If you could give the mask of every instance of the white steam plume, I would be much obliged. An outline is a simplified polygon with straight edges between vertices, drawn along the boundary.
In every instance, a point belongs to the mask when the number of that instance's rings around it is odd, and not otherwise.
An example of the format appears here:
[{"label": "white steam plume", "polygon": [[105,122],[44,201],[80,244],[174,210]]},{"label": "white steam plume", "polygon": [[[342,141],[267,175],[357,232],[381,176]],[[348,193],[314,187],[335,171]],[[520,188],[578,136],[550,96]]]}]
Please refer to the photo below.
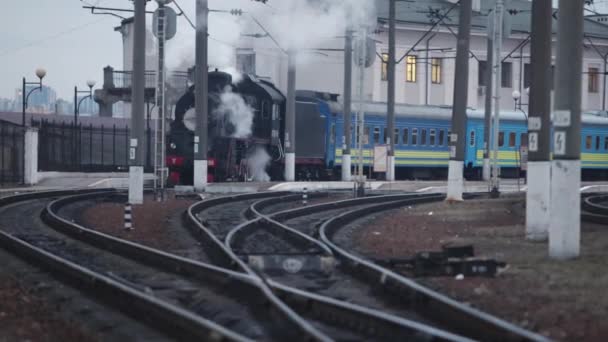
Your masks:
[{"label": "white steam plume", "polygon": [[220,99],[221,102],[219,107],[214,110],[214,116],[219,122],[226,118],[234,127],[234,131],[231,136],[235,138],[245,138],[251,135],[254,115],[254,111],[245,101],[241,95],[233,93],[228,87],[225,92],[221,94]]},{"label": "white steam plume", "polygon": [[[228,2],[224,0],[209,0],[210,9],[225,10],[239,8],[246,12],[241,16],[237,17],[224,13],[209,13],[209,64],[211,68],[234,70],[236,65],[236,48],[247,48],[254,44],[254,38],[243,38],[242,35],[262,33],[262,29],[251,19],[255,17],[278,42],[282,49],[309,49],[325,45],[330,42],[335,41],[335,37],[344,35],[346,27],[351,26],[358,28],[361,24],[373,27],[376,23],[375,0],[305,0],[273,1],[266,5],[248,0],[235,0]],[[184,18],[178,17],[178,34],[167,43],[167,67],[171,70],[185,70],[194,65],[195,41],[195,31]],[[179,1],[180,5],[193,22],[196,23],[195,1]],[[272,42],[268,47],[276,51],[277,47]],[[306,63],[306,58],[299,57],[299,63]],[[257,40],[270,40],[267,36]]]},{"label": "white steam plume", "polygon": [[255,181],[265,182],[270,181],[270,177],[266,171],[266,167],[270,164],[271,158],[264,148],[260,147],[256,147],[250,154],[248,157],[247,162],[248,167],[251,178]]}]

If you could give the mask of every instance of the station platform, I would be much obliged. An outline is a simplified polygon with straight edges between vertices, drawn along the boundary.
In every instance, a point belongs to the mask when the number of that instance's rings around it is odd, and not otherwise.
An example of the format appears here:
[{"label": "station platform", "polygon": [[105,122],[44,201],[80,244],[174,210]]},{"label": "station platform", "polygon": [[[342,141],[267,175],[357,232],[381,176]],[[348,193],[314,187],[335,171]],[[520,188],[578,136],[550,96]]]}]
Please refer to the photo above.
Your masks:
[{"label": "station platform", "polygon": [[[40,172],[40,182],[35,186],[27,187],[17,186],[0,188],[0,193],[9,193],[29,191],[46,191],[63,189],[86,188],[128,188],[128,173],[78,173]],[[265,191],[303,191],[306,187],[306,191],[346,191],[355,189],[355,182],[343,182],[337,181],[323,182],[312,181],[308,182],[245,182],[209,183],[205,192],[220,194],[241,193]],[[447,182],[440,180],[413,180],[389,182],[372,180],[365,183],[367,191],[390,192],[443,193],[447,192]],[[501,184],[501,192],[507,193],[524,192],[528,189],[524,179],[502,179]],[[608,181],[602,182],[582,182],[581,192],[608,192]],[[489,192],[488,182],[478,181],[465,181],[465,192]],[[145,187],[151,187],[154,179],[154,174],[145,174]],[[192,187],[180,187],[178,191],[193,192]]]}]

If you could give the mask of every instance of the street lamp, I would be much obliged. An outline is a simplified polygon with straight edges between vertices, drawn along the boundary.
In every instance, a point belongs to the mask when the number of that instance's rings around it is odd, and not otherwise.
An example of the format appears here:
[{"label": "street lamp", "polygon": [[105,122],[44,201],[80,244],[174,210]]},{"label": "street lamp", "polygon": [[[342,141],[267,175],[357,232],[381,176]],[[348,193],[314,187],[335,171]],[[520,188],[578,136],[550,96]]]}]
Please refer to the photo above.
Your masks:
[{"label": "street lamp", "polygon": [[[83,101],[89,98],[92,98],[92,88],[95,86],[96,82],[92,80],[87,81],[87,83],[88,88],[90,89],[87,91],[79,91],[76,85],[74,88],[74,127],[76,127],[78,123],[79,109],[80,106]],[[80,99],[80,102],[78,99],[78,94],[82,94],[80,93],[84,93],[88,94],[88,95]]]},{"label": "street lamp", "polygon": [[[518,90],[514,90],[512,93],[512,97],[514,101],[514,109],[515,111],[519,110],[526,115],[526,120],[527,118],[527,113],[523,110],[522,106],[526,106],[529,104],[526,104],[522,103],[521,98],[521,94]],[[526,95],[529,97],[530,88],[529,87],[525,89]]]},{"label": "street lamp", "polygon": [[[36,76],[40,79],[38,82],[27,82],[25,77],[23,77],[22,94],[22,126],[25,127],[26,123],[26,113],[27,105],[29,98],[33,91],[38,90],[42,90],[42,80],[46,74],[46,70],[42,68],[38,68],[35,72]],[[33,88],[26,94],[26,85],[37,85],[38,87]]]}]

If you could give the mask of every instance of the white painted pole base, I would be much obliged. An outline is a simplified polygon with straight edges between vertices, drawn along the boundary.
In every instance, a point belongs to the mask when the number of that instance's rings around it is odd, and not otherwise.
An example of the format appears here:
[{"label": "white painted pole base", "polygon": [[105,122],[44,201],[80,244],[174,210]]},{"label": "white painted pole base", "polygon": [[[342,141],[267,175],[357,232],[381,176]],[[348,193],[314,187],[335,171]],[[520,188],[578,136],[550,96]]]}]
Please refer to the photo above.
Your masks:
[{"label": "white painted pole base", "polygon": [[25,141],[24,160],[25,165],[24,174],[24,181],[25,185],[33,185],[37,184],[38,180],[38,133],[37,129],[33,128],[28,128],[26,132],[24,137]]},{"label": "white painted pole base", "polygon": [[144,170],[143,166],[129,166],[129,191],[128,198],[130,204],[143,204],[144,196]]},{"label": "white painted pole base", "polygon": [[208,171],[208,160],[194,160],[194,179],[193,183],[195,191],[200,192],[205,191],[207,185]]},{"label": "white painted pole base", "polygon": [[395,181],[395,156],[388,156],[387,161],[387,167],[386,180],[389,181]]},{"label": "white painted pole base", "polygon": [[290,182],[295,181],[295,153],[286,153],[285,158],[285,180]]},{"label": "white painted pole base", "polygon": [[581,164],[580,160],[554,160],[552,163],[552,168],[550,213],[551,219],[549,233],[549,255],[551,258],[564,260],[578,257],[580,253],[580,194],[581,172]]},{"label": "white painted pole base", "polygon": [[464,162],[460,161],[450,160],[449,163],[448,179],[447,196],[446,201],[463,201],[464,179],[463,175],[464,167]]},{"label": "white painted pole base", "polygon": [[351,181],[352,179],[351,164],[351,155],[349,154],[344,154],[342,157],[342,164],[341,177],[342,181]]},{"label": "white painted pole base", "polygon": [[483,171],[482,176],[484,181],[489,181],[491,178],[491,170],[490,159],[486,158],[483,161]]},{"label": "white painted pole base", "polygon": [[526,239],[533,241],[547,241],[548,235],[551,219],[550,205],[551,195],[551,161],[544,161],[540,162],[536,161],[528,163],[527,178],[528,187],[526,197]]}]

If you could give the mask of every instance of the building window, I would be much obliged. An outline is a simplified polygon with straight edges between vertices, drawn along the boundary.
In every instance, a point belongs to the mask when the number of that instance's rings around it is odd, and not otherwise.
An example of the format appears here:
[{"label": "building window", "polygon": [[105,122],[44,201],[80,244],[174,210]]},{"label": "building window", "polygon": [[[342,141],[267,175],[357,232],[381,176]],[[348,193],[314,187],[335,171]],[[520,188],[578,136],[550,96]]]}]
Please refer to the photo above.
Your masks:
[{"label": "building window", "polygon": [[431,146],[435,146],[436,142],[436,130],[434,129],[430,129],[429,136],[430,142],[429,140],[429,145]]},{"label": "building window", "polygon": [[381,80],[383,81],[387,81],[388,79],[388,65],[389,57],[388,53],[382,53],[382,57],[381,74]]},{"label": "building window", "polygon": [[413,128],[412,131],[412,137],[411,144],[412,146],[416,146],[417,145],[418,135],[418,130],[417,128]]},{"label": "building window", "polygon": [[512,132],[509,135],[509,147],[515,147],[516,143],[516,133]]},{"label": "building window", "polygon": [[431,61],[431,80],[433,84],[441,84],[442,82],[442,59],[440,58],[432,58]]},{"label": "building window", "polygon": [[406,63],[406,82],[416,83],[417,79],[417,57],[415,56],[407,56]]},{"label": "building window", "polygon": [[439,146],[443,146],[444,144],[444,130],[439,130],[439,135],[438,144]]},{"label": "building window", "polygon": [[377,127],[374,128],[373,136],[373,140],[375,144],[379,143],[380,139],[380,129]]},{"label": "building window", "polygon": [[499,136],[498,143],[499,147],[503,147],[504,145],[504,140],[505,136],[504,132],[499,132]]},{"label": "building window", "polygon": [[510,62],[502,62],[502,73],[501,71],[502,79],[502,88],[511,88],[512,86],[512,63]]},{"label": "building window", "polygon": [[[407,146],[409,137],[409,132],[408,128],[404,128],[403,131],[402,143]],[[607,137],[607,141],[608,143],[608,139]]]},{"label": "building window", "polygon": [[251,49],[237,49],[236,62],[237,70],[244,74],[256,75],[256,57],[255,52]]},{"label": "building window", "polygon": [[420,145],[425,146],[427,142],[426,140],[427,134],[425,133],[427,133],[426,129],[421,129],[421,134]]},{"label": "building window", "polygon": [[598,93],[599,91],[599,69],[597,68],[589,68],[588,71],[588,92],[591,93]]},{"label": "building window", "polygon": [[478,64],[478,85],[481,86],[487,86],[486,81],[487,74],[485,73],[489,72],[488,67],[487,68],[488,64],[487,61],[479,61]]},{"label": "building window", "polygon": [[524,77],[523,75],[524,81],[524,88],[527,88],[531,86],[531,64],[527,63],[525,64],[524,65]]}]

